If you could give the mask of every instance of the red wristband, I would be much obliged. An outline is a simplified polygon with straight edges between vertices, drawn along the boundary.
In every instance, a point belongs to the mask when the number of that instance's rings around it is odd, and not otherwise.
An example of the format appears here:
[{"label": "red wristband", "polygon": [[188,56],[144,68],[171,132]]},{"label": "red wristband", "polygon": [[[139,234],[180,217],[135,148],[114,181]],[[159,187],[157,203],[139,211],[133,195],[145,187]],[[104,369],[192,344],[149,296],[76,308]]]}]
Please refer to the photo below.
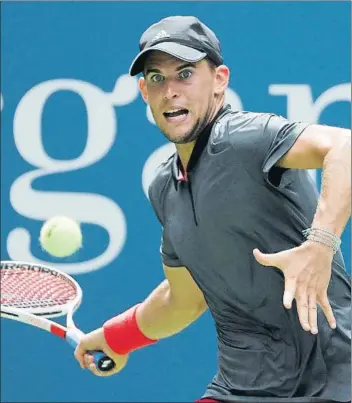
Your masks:
[{"label": "red wristband", "polygon": [[155,343],[158,341],[150,339],[143,334],[139,328],[136,319],[136,311],[139,305],[139,303],[121,314],[105,322],[103,326],[105,339],[111,349],[118,354],[127,354],[139,348],[147,346]]}]

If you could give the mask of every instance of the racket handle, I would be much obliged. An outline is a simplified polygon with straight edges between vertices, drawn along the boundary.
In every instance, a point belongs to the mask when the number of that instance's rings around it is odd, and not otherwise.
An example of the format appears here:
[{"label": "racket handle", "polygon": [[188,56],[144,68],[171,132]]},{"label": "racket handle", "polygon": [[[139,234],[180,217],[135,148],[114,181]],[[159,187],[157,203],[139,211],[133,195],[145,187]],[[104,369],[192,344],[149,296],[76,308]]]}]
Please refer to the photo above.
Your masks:
[{"label": "racket handle", "polygon": [[[98,370],[102,372],[106,372],[112,370],[115,366],[115,362],[102,351],[89,351],[89,354],[93,355],[95,364]],[[68,343],[75,349],[79,343],[81,337],[83,333],[77,329],[71,329],[67,330],[65,338]]]},{"label": "racket handle", "polygon": [[115,366],[115,362],[103,352],[101,351],[91,351],[89,352],[94,358],[94,362],[99,371],[104,372],[106,372],[112,370]]}]

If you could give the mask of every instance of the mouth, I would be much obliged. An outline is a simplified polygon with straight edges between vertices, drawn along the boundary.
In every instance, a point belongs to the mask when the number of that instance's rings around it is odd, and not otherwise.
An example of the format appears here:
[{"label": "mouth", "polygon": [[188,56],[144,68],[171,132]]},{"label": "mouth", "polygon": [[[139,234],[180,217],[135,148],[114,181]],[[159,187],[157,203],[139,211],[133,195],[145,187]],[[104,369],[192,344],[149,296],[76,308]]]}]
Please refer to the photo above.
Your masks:
[{"label": "mouth", "polygon": [[163,114],[166,120],[171,123],[173,122],[176,123],[183,122],[187,117],[189,113],[190,112],[186,109],[173,109],[165,112]]}]

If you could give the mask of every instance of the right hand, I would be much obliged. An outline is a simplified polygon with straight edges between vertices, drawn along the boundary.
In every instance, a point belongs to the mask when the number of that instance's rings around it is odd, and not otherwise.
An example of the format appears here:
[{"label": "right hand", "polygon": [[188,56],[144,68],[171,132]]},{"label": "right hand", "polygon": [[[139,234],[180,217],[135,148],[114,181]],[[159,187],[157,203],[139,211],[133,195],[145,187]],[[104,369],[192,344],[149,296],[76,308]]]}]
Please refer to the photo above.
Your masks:
[{"label": "right hand", "polygon": [[[98,376],[110,376],[121,371],[125,366],[127,362],[129,355],[120,355],[115,353],[108,345],[106,341],[104,335],[104,331],[102,327],[84,335],[75,350],[74,355],[77,360],[82,368],[87,368],[93,373]],[[106,355],[110,357],[115,363],[115,367],[110,371],[106,372],[102,372],[97,369],[94,363],[94,359],[92,355],[87,352],[95,350],[103,351]]]}]

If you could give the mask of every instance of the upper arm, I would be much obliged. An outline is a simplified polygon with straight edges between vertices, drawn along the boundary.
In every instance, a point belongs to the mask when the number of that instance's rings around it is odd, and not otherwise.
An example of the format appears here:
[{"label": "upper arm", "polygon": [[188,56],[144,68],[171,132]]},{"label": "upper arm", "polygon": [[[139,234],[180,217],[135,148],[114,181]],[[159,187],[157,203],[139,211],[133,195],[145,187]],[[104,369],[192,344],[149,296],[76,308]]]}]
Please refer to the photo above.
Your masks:
[{"label": "upper arm", "polygon": [[286,154],[278,161],[277,165],[283,168],[304,169],[313,169],[322,168],[325,156],[331,150],[335,143],[341,140],[341,138],[351,134],[349,130],[333,127],[313,124],[306,127]]},{"label": "upper arm", "polygon": [[163,264],[164,272],[169,284],[170,288],[171,297],[174,303],[181,309],[194,310],[203,312],[207,309],[207,305],[202,292],[197,285],[190,274],[187,268],[183,266],[179,267],[170,267]]}]

